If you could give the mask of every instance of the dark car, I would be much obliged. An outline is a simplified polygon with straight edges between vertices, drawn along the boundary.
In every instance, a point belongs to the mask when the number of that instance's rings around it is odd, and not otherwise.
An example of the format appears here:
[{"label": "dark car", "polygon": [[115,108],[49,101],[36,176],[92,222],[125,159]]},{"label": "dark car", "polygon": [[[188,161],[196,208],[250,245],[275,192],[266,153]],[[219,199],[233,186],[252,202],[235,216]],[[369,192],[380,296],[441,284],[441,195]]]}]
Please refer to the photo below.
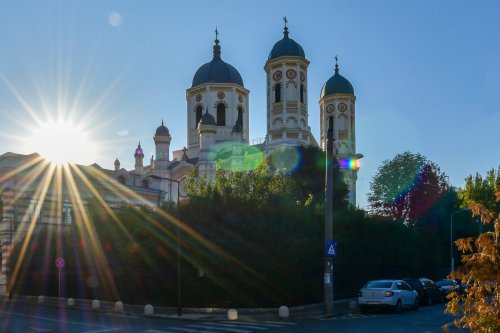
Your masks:
[{"label": "dark car", "polygon": [[432,280],[425,278],[415,279],[409,278],[402,279],[407,282],[419,295],[420,303],[426,305],[430,305],[434,303],[441,303],[445,300],[443,294],[439,288]]},{"label": "dark car", "polygon": [[441,290],[444,297],[445,297],[449,294],[454,291],[459,292],[459,288],[460,288],[458,284],[455,280],[446,279],[442,279],[442,280],[436,282],[436,284],[440,289]]}]

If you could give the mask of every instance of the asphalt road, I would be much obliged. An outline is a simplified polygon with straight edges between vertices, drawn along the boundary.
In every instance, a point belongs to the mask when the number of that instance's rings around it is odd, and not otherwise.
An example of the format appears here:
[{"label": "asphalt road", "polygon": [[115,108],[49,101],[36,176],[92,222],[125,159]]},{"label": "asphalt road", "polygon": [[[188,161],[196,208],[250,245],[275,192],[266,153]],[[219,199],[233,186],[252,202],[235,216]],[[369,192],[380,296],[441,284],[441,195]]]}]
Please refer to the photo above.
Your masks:
[{"label": "asphalt road", "polygon": [[[308,315],[304,317],[286,321],[260,319],[256,318],[251,322],[233,321],[204,321],[178,320],[159,318],[150,318],[142,316],[130,316],[108,313],[85,312],[60,308],[40,307],[36,305],[24,304],[11,305],[7,303],[0,310],[0,332],[28,333],[33,332],[103,333],[112,332],[161,333],[236,333],[272,332],[285,333],[310,332],[331,332],[407,333],[424,333],[443,332],[442,326],[450,322],[454,319],[443,313],[445,305],[437,305],[429,307],[422,307],[416,311],[405,311],[400,314],[394,314],[387,312],[371,312],[367,314],[327,315]],[[462,330],[452,329],[451,332],[467,332]]]}]

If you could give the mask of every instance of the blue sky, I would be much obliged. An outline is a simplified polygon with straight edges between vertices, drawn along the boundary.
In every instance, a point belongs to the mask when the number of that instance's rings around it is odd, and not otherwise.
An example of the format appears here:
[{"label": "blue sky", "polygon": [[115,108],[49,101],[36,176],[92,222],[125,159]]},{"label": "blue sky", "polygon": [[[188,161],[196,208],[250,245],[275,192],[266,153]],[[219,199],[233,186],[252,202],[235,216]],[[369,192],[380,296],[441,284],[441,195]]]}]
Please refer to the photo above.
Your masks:
[{"label": "blue sky", "polygon": [[172,135],[171,150],[181,149],[186,143],[186,104],[185,93],[197,68],[211,59],[215,26],[219,28],[223,59],[239,71],[250,94],[250,139],[262,138],[266,135],[265,62],[273,44],[282,38],[283,16],[288,17],[291,38],[301,44],[310,63],[308,76],[309,120],[314,136],[319,140],[319,96],[321,87],[333,73],[334,56],[338,54],[341,73],[353,83],[357,100],[357,151],[365,155],[358,176],[358,204],[364,208],[371,179],[382,162],[405,150],[421,153],[439,165],[454,186],[462,186],[467,175],[498,166],[500,158],[500,1],[346,1],[241,1],[237,0],[215,1],[130,1],[126,0],[52,1],[1,1],[0,11],[0,152],[30,153],[21,141],[35,124],[34,118],[69,117],[91,128],[93,139],[99,144],[96,162],[103,167],[112,169],[114,158],[119,157],[123,167],[132,168],[134,148],[140,140],[148,157],[155,151],[152,136],[163,118]]}]

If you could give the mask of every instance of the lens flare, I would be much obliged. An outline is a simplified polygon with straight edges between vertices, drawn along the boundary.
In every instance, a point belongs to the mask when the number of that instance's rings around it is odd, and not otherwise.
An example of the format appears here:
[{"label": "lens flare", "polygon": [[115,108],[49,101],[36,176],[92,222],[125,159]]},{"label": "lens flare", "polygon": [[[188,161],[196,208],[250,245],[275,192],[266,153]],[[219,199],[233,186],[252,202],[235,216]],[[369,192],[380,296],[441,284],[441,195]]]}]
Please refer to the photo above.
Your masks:
[{"label": "lens flare", "polygon": [[302,155],[298,148],[292,147],[291,148],[279,149],[274,150],[270,155],[270,162],[272,167],[278,170],[281,170],[291,174],[294,173],[301,164],[302,160]]},{"label": "lens flare", "polygon": [[217,164],[217,166],[223,170],[230,171],[248,171],[257,169],[265,160],[264,152],[255,147],[238,142],[227,141],[215,145],[211,147],[211,152],[209,155],[209,159],[213,162]]}]

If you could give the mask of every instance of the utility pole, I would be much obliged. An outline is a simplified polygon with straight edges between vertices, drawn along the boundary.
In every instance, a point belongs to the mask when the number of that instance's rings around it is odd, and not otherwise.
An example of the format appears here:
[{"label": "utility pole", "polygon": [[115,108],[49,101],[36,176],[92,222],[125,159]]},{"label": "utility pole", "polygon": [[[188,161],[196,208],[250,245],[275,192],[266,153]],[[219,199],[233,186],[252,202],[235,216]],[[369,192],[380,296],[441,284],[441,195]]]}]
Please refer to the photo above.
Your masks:
[{"label": "utility pole", "polygon": [[[327,134],[326,157],[325,191],[325,250],[327,245],[327,244],[333,240],[333,129],[330,127]],[[324,293],[325,313],[333,313],[333,297],[334,293],[333,284],[333,257],[327,256],[325,254],[325,259],[324,266],[325,270],[324,275]]]}]

